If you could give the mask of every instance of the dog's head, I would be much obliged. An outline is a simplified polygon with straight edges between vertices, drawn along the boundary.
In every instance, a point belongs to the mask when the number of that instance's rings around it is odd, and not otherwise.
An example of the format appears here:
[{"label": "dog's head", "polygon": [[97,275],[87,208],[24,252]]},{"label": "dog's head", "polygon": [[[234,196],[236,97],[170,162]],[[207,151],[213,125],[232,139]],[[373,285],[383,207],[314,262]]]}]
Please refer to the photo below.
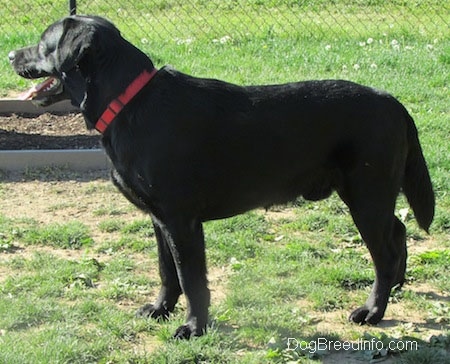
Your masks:
[{"label": "dog's head", "polygon": [[87,85],[91,72],[87,69],[95,64],[89,59],[92,54],[99,51],[98,45],[104,42],[104,38],[111,41],[121,38],[120,33],[114,25],[102,18],[94,16],[70,16],[57,21],[44,31],[38,44],[13,51],[9,53],[10,62],[16,73],[25,78],[34,79],[45,77],[50,77],[24,94],[23,98],[32,100],[40,106],[45,106],[64,99],[71,99],[73,104],[81,108],[86,96]]}]

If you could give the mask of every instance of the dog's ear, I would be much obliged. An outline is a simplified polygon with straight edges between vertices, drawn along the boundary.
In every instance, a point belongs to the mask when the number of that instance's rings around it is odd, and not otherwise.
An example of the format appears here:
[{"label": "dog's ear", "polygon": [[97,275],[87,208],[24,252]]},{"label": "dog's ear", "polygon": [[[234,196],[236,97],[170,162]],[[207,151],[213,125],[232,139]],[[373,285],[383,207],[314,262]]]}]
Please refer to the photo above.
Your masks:
[{"label": "dog's ear", "polygon": [[95,27],[90,23],[81,19],[77,19],[76,17],[66,17],[62,23],[62,34],[59,40],[57,48],[57,63],[59,67],[59,72],[68,72],[76,66],[91,47],[93,40],[95,31]]}]

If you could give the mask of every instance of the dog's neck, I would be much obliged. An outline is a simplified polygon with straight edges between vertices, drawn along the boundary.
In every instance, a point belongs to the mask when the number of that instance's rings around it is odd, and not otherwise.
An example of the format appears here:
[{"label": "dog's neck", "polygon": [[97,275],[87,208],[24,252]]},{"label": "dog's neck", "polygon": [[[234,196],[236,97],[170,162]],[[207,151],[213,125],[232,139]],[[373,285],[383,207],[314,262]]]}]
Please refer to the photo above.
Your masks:
[{"label": "dog's neck", "polygon": [[123,38],[118,38],[113,42],[103,39],[98,49],[90,51],[79,63],[79,68],[85,80],[85,91],[83,100],[79,105],[85,119],[88,129],[94,129],[99,119],[108,107],[112,101],[120,97],[141,73],[145,70],[151,74],[154,69],[154,65],[148,56]]},{"label": "dog's neck", "polygon": [[155,67],[151,72],[145,70],[139,74],[139,76],[134,79],[119,96],[110,102],[105,110],[98,120],[95,125],[96,130],[103,134],[110,124],[122,110],[139,92],[144,87],[148,84],[157,72]]}]

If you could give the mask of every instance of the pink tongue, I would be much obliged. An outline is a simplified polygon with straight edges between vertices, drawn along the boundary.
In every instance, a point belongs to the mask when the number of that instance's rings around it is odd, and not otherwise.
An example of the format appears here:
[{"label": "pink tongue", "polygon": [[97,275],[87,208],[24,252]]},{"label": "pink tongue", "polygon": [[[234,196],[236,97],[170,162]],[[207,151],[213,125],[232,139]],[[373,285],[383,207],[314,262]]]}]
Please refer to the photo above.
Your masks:
[{"label": "pink tongue", "polygon": [[38,95],[40,91],[44,90],[50,86],[54,80],[54,79],[55,78],[51,77],[38,84],[33,86],[28,90],[20,94],[17,98],[21,100],[30,100],[34,98]]}]

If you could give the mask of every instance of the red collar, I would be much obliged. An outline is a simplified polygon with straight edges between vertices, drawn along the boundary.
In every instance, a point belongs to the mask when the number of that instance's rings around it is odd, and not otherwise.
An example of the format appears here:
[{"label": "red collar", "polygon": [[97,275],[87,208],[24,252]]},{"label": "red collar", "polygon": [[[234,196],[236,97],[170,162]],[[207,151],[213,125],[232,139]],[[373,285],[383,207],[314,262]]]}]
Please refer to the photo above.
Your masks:
[{"label": "red collar", "polygon": [[94,128],[103,134],[109,125],[126,105],[130,102],[133,98],[153,77],[157,71],[156,67],[151,71],[144,70],[126,89],[125,92],[112,101],[111,102],[98,120]]}]

